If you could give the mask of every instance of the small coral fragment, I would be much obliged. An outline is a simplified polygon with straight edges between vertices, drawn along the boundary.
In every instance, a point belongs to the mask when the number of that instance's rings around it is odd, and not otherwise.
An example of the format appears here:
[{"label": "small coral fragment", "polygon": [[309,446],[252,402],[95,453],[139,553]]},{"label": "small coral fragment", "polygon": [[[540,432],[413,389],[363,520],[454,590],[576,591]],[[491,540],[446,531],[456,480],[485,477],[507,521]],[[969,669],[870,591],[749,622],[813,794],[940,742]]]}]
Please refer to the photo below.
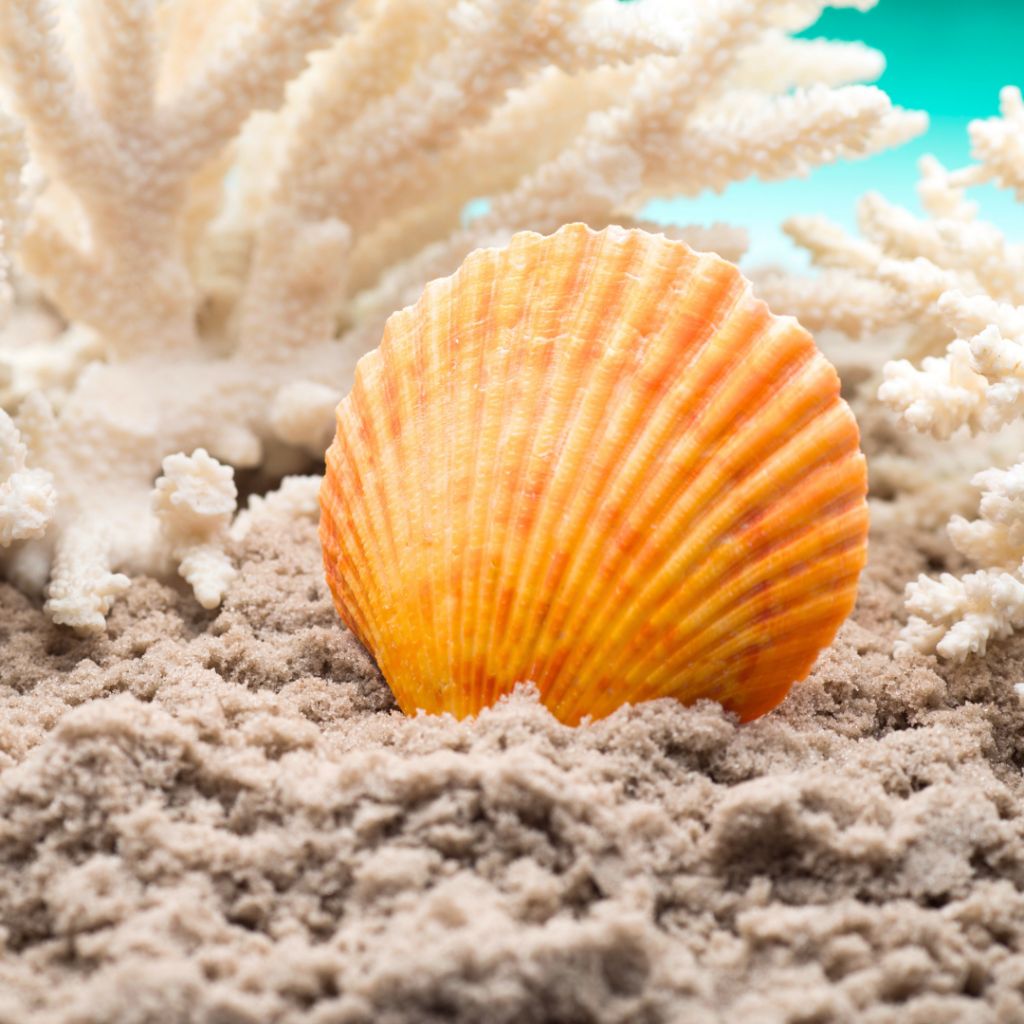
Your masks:
[{"label": "small coral fragment", "polygon": [[217,607],[238,572],[224,549],[232,516],[236,507],[237,492],[233,479],[233,468],[222,465],[200,447],[190,457],[180,453],[166,457],[163,461],[164,475],[157,479],[153,497],[153,509],[161,521],[164,535],[168,542],[172,559],[179,563],[179,573],[193,588],[197,601],[206,608]]},{"label": "small coral fragment", "polygon": [[1012,573],[985,570],[959,578],[943,573],[938,582],[922,574],[917,581],[907,584],[905,605],[912,614],[894,649],[898,653],[913,649],[923,653],[935,653],[962,663],[969,654],[984,655],[990,638],[1003,639],[1024,625],[1024,584]]},{"label": "small coral fragment", "polygon": [[255,523],[268,519],[291,521],[306,519],[315,523],[320,517],[319,494],[323,478],[319,476],[285,476],[277,490],[268,493],[264,496],[254,495],[250,496],[247,509],[239,513],[230,529],[230,536],[235,540],[243,539]]},{"label": "small coral fragment", "polygon": [[974,428],[980,423],[986,385],[986,379],[972,370],[969,348],[964,341],[951,343],[948,355],[944,358],[926,357],[919,371],[907,360],[892,360],[884,365],[885,380],[878,392],[879,399],[900,415],[899,425],[931,434],[939,439],[948,439],[952,433],[966,424]]},{"label": "small coral fragment", "polygon": [[84,528],[74,525],[63,531],[57,544],[44,610],[56,624],[71,626],[80,637],[105,629],[105,618],[115,598],[129,589],[130,581],[126,575],[109,571],[112,526],[104,530]]},{"label": "small coral fragment", "polygon": [[976,474],[971,483],[983,489],[979,519],[971,522],[960,516],[953,516],[947,530],[956,548],[974,561],[991,568],[958,579],[947,572],[937,582],[923,575],[906,586],[907,609],[912,613],[898,646],[963,662],[969,654],[983,655],[991,638],[1003,639],[1024,625],[1024,462],[1004,471],[992,469]]},{"label": "small coral fragment", "polygon": [[14,541],[42,537],[57,508],[51,473],[41,469],[27,469],[26,464],[27,446],[22,442],[16,425],[6,413],[0,410],[0,546],[7,547]]}]

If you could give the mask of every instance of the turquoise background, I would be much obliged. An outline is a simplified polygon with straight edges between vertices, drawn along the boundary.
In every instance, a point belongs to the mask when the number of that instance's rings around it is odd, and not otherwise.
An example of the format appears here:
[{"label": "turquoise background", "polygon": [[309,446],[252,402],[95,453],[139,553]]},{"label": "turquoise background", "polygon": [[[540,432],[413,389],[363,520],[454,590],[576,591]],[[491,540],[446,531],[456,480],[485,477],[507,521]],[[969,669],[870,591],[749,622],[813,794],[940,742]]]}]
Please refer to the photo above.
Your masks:
[{"label": "turquoise background", "polygon": [[[970,161],[967,125],[971,119],[996,115],[1000,87],[1011,84],[1024,88],[1024,0],[882,0],[869,12],[827,9],[815,26],[801,34],[807,37],[862,41],[884,53],[887,69],[877,83],[897,105],[927,111],[932,121],[929,131],[906,145],[871,158],[819,168],[807,179],[768,184],[751,181],[733,184],[720,197],[708,192],[695,199],[656,200],[644,211],[646,216],[664,223],[710,223],[719,220],[748,227],[752,248],[743,262],[746,266],[772,261],[798,267],[807,263],[778,228],[779,223],[793,213],[821,213],[850,230],[855,230],[855,204],[861,193],[876,189],[891,201],[921,211],[914,187],[918,179],[917,161],[923,153],[933,153],[949,168],[964,166]],[[968,192],[980,205],[980,215],[998,225],[1011,239],[1024,240],[1024,208],[1015,202],[1012,194],[987,185]]]}]

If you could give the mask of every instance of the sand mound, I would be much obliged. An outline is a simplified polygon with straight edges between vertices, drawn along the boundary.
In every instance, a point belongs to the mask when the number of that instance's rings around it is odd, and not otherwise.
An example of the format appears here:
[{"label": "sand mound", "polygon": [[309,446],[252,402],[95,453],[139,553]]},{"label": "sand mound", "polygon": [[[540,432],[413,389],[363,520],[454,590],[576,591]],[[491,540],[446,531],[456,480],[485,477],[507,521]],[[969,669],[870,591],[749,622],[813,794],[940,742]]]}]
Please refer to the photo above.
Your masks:
[{"label": "sand mound", "polygon": [[0,590],[3,648],[0,741],[0,1022],[18,1022],[410,1022],[906,1022],[1024,1021],[1024,828],[1021,823],[1024,716],[1011,685],[1022,678],[1024,640],[1000,643],[985,661],[953,668],[920,656],[893,662],[889,654],[902,609],[902,582],[947,554],[911,533],[875,536],[857,610],[811,675],[774,714],[741,729],[711,704],[688,710],[661,700],[575,730],[560,726],[527,690],[473,722],[401,717],[369,657],[338,624],[323,582],[313,527],[256,528],[238,552],[245,568],[222,610],[210,614],[178,590],[141,578],[114,610],[109,636],[75,640],[9,587]]}]

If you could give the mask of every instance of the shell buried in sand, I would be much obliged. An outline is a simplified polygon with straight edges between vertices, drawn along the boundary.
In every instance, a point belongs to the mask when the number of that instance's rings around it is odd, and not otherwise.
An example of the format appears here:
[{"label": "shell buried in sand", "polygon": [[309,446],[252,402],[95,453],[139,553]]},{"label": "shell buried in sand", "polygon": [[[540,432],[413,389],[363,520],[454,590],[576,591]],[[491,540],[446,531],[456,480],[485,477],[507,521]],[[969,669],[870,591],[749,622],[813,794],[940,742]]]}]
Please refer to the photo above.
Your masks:
[{"label": "shell buried in sand", "polygon": [[866,471],[854,418],[840,396],[837,375],[796,320],[772,315],[734,265],[646,232],[570,225],[549,237],[519,233],[505,249],[475,251],[452,277],[432,282],[416,304],[390,317],[380,347],[359,361],[353,392],[337,408],[337,437],[327,454],[320,532],[328,581],[342,619],[374,656],[403,710],[472,715],[524,681],[536,683],[544,703],[565,724],[606,716],[622,705],[662,697],[715,699],[747,721],[773,708],[808,671],[852,608],[867,549]]}]

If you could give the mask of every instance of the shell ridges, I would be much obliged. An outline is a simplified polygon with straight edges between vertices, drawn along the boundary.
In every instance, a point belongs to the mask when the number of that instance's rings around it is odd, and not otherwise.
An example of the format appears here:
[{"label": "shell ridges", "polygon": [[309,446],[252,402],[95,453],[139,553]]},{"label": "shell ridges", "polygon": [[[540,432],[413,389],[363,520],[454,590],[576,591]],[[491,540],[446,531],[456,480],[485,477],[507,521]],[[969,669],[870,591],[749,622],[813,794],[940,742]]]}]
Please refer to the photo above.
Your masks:
[{"label": "shell ridges", "polygon": [[338,435],[327,456],[320,529],[327,577],[342,619],[377,659],[403,710],[473,714],[524,681],[534,682],[551,711],[568,723],[605,716],[623,703],[665,696],[718,699],[745,720],[771,709],[808,670],[852,607],[866,550],[866,475],[853,416],[840,398],[836,374],[795,320],[771,315],[733,265],[645,232],[569,225],[550,237],[521,233],[505,249],[479,250],[450,278],[431,283],[417,304],[391,316],[380,348],[360,361],[352,394],[338,407]]}]

